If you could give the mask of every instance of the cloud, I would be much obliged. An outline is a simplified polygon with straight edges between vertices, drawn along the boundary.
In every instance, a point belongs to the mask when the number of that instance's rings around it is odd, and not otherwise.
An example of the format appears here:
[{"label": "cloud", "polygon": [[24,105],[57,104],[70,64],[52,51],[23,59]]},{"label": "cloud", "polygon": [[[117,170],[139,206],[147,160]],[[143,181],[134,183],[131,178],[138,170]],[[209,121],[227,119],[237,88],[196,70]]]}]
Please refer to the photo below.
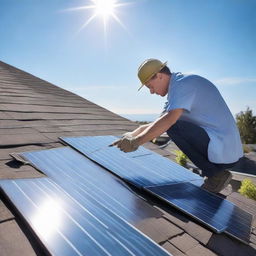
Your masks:
[{"label": "cloud", "polygon": [[252,78],[236,77],[227,77],[229,78],[225,78],[219,79],[214,81],[215,84],[220,85],[236,85],[245,83],[249,83],[256,82],[256,78]]}]

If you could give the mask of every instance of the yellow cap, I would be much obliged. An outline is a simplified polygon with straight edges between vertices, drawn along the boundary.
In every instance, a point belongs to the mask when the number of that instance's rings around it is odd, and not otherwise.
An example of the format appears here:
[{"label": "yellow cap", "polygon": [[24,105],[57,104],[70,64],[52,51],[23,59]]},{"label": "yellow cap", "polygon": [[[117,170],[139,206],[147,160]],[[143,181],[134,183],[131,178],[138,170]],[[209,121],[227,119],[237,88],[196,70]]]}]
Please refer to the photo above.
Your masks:
[{"label": "yellow cap", "polygon": [[162,62],[156,59],[147,59],[139,66],[138,71],[138,77],[140,80],[142,84],[138,90],[139,91],[143,86],[147,82],[157,73],[165,66],[166,66],[167,62],[162,63]]}]

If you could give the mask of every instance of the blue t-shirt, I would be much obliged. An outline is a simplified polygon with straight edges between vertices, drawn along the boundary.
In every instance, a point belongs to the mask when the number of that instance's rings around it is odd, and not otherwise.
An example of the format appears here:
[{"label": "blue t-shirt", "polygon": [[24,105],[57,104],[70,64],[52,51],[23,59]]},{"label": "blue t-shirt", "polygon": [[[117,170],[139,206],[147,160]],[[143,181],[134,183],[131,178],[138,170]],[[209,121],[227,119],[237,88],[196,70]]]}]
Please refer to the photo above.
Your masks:
[{"label": "blue t-shirt", "polygon": [[185,110],[179,119],[193,123],[203,128],[207,133],[210,139],[208,147],[208,157],[211,162],[216,163],[232,163],[237,161],[243,154],[242,146],[240,136],[234,119],[228,107],[215,85],[206,79],[197,75],[184,75],[180,73],[172,73],[172,74],[169,86],[167,101],[164,111],[167,112],[174,109],[181,108]]}]

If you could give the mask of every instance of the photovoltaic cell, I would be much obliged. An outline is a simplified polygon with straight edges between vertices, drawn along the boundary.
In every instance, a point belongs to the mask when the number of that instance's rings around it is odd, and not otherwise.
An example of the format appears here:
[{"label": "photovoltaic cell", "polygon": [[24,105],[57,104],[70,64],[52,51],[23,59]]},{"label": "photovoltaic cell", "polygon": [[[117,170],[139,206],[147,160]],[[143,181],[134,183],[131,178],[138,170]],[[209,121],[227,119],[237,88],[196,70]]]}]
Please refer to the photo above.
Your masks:
[{"label": "photovoltaic cell", "polygon": [[91,198],[86,198],[81,195],[71,196],[64,190],[48,178],[36,178],[38,179],[1,180],[0,185],[2,190],[15,206],[32,228],[49,252],[50,254],[60,256],[70,256],[77,255],[81,256],[90,255],[97,256],[109,255],[107,256],[135,255],[152,256],[159,255],[163,256],[170,255],[158,245],[131,226],[121,218],[117,217],[115,213],[103,207],[96,201]]},{"label": "photovoltaic cell", "polygon": [[146,218],[155,217],[161,217],[160,211],[159,211],[152,207],[128,190],[125,184],[98,165],[74,150],[68,147],[63,147],[54,149],[20,153],[19,155],[28,161],[59,185],[70,194],[74,196],[81,195],[86,198],[93,198],[112,211],[126,220],[130,223],[135,223]]},{"label": "photovoltaic cell", "polygon": [[61,138],[63,141],[91,159],[114,173],[125,180],[139,187],[144,187],[158,185],[172,184],[190,181],[202,181],[201,177],[197,175],[177,164],[143,147],[139,147],[139,149],[134,152],[129,153],[125,153],[114,147],[107,147],[114,141],[118,139],[116,136],[89,136],[86,137]]},{"label": "photovoltaic cell", "polygon": [[238,239],[243,242],[248,243],[251,230],[252,216],[248,213],[239,208],[232,203],[226,200],[208,192],[190,183],[181,183],[179,184],[150,187],[146,188],[146,190],[157,196],[177,208],[195,218],[199,221],[207,225],[217,233],[224,232]]}]

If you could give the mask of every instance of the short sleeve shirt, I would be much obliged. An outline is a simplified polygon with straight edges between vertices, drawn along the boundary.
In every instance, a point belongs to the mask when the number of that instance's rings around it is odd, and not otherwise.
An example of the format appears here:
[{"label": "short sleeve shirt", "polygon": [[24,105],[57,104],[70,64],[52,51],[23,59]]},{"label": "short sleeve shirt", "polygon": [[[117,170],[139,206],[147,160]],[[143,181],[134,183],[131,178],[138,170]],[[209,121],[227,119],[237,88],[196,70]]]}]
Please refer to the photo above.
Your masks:
[{"label": "short sleeve shirt", "polygon": [[168,93],[167,100],[164,111],[167,112],[179,108],[185,109],[180,119],[186,121],[193,123],[203,128],[207,133],[210,139],[208,147],[208,157],[211,162],[216,163],[232,163],[237,161],[243,154],[242,146],[240,136],[234,119],[228,107],[215,85],[208,80],[198,75],[184,75],[180,73],[172,73]]}]

